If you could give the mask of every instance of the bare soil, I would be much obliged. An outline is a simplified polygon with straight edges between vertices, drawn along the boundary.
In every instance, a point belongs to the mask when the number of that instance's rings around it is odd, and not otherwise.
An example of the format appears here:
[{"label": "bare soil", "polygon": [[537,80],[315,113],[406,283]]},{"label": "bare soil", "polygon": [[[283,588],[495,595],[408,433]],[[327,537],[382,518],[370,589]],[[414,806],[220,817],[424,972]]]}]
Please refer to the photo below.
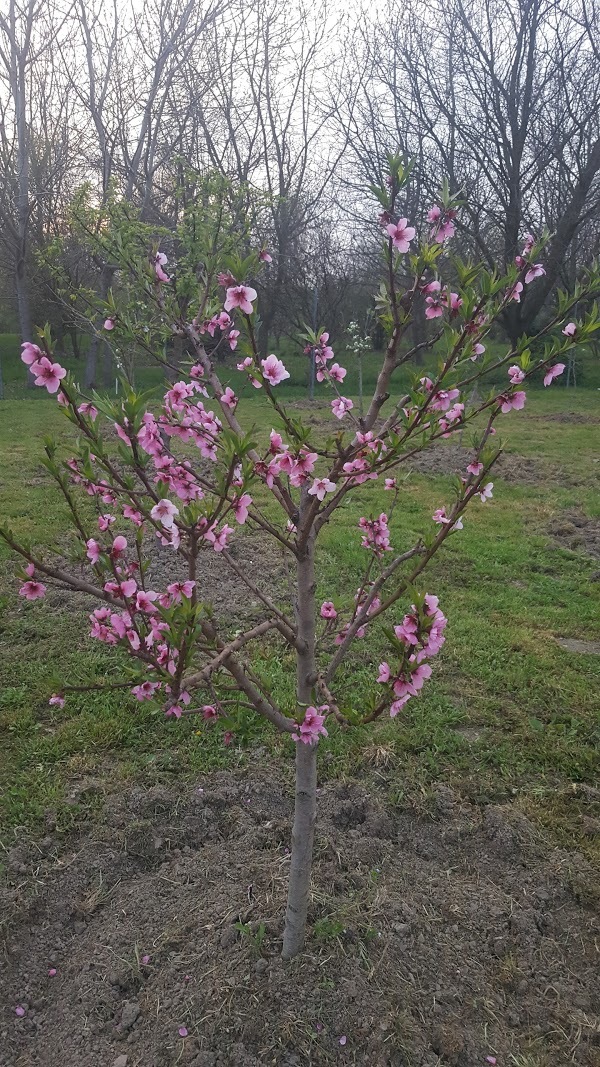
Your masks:
[{"label": "bare soil", "polygon": [[582,551],[600,560],[600,519],[588,517],[580,511],[574,510],[572,511],[564,511],[548,525],[548,532],[556,542],[565,548]]},{"label": "bare soil", "polygon": [[[447,444],[443,443],[432,447],[413,457],[407,463],[410,469],[420,473],[436,475],[462,473],[472,458],[472,450],[467,449],[458,444]],[[514,453],[503,453],[494,466],[493,475],[511,483],[532,485],[545,482],[549,476],[542,462]]]},{"label": "bare soil", "polygon": [[493,1056],[500,1067],[597,1067],[600,1063],[600,919],[596,911],[597,873],[581,855],[547,846],[532,825],[508,805],[481,808],[462,802],[448,787],[437,786],[427,812],[386,804],[384,787],[353,782],[328,784],[320,790],[309,938],[305,953],[287,965],[279,958],[292,810],[291,781],[266,773],[216,774],[184,792],[163,785],[105,796],[102,818],[73,836],[60,838],[52,829],[39,841],[18,832],[7,853],[1,896],[3,965],[0,975],[0,1065],[8,1067],[239,1067],[366,1064],[378,1067],[485,1067]]}]

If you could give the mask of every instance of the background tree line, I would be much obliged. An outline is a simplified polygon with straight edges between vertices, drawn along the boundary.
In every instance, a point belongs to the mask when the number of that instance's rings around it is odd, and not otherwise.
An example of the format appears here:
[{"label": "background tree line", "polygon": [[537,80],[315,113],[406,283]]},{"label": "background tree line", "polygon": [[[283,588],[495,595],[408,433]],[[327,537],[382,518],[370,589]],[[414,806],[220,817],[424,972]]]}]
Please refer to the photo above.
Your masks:
[{"label": "background tree line", "polygon": [[220,175],[228,219],[250,246],[268,248],[273,260],[260,280],[262,350],[314,319],[339,332],[350,319],[367,323],[376,273],[377,225],[367,212],[361,188],[384,179],[387,153],[399,149],[414,162],[404,212],[420,228],[444,178],[464,200],[453,249],[502,268],[518,253],[524,232],[550,231],[544,274],[505,315],[502,328],[512,340],[543,316],[557,286],[572,288],[577,273],[597,256],[600,239],[600,9],[595,0],[417,0],[344,16],[324,3],[284,5],[275,0],[151,0],[143,5],[106,0],[0,0],[0,329],[13,329],[29,340],[34,323],[50,320],[62,344],[81,359],[87,385],[110,379],[113,369],[96,330],[82,338],[82,323],[56,283],[56,260],[74,286],[85,285],[105,299],[114,281],[114,266],[82,239],[72,213],[83,188],[93,209],[124,199],[162,233],[174,232],[189,201],[202,196],[202,183]]}]

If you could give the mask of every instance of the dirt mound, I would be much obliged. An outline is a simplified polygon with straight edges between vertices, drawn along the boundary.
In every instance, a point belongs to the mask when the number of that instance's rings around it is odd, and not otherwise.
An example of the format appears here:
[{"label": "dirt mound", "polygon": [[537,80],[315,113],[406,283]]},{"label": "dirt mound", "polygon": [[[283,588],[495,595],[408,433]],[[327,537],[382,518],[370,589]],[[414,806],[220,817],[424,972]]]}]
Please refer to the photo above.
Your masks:
[{"label": "dirt mound", "polygon": [[310,935],[305,954],[285,966],[278,956],[288,859],[292,788],[275,777],[255,779],[239,775],[214,775],[185,795],[162,786],[106,797],[102,824],[72,839],[31,841],[20,835],[7,853],[2,905],[5,960],[1,975],[0,1063],[5,1067],[240,1067],[347,1064],[398,1067],[482,1067],[491,1056],[502,1066],[531,1054],[530,1063],[597,1067],[600,1045],[597,969],[600,923],[589,907],[597,881],[593,870],[580,855],[545,849],[526,820],[505,806],[478,808],[461,803],[450,789],[440,786],[434,793],[430,818],[386,805],[359,783],[329,784],[320,791]]},{"label": "dirt mound", "polygon": [[541,415],[528,416],[538,421],[549,422],[555,422],[563,424],[596,424],[600,421],[600,417],[587,412],[572,412],[560,411],[562,412],[548,413]]},{"label": "dirt mound", "polygon": [[[411,469],[425,474],[447,474],[464,473],[467,465],[472,460],[472,450],[468,450],[457,444],[442,444],[434,446],[411,458],[408,462]],[[494,466],[493,474],[508,482],[520,484],[536,484],[544,482],[547,476],[542,465],[534,459],[511,453],[503,453]]]},{"label": "dirt mound", "polygon": [[600,559],[600,519],[587,517],[581,511],[564,511],[550,522],[547,528],[548,532],[558,544],[565,548],[587,552],[591,556]]}]

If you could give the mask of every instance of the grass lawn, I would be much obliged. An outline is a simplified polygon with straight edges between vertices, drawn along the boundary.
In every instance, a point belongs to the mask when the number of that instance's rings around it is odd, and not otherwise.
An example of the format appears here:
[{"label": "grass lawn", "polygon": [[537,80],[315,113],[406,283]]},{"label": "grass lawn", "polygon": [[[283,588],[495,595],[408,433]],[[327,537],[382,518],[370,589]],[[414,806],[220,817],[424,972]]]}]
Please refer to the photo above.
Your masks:
[{"label": "grass lawn", "polygon": [[[600,641],[600,583],[593,578],[600,565],[573,537],[574,549],[548,532],[573,514],[600,521],[599,462],[600,395],[596,389],[530,389],[526,411],[507,416],[502,425],[513,460],[511,479],[495,476],[494,502],[471,508],[461,533],[453,535],[428,572],[427,589],[436,593],[449,620],[446,643],[422,696],[410,702],[404,715],[370,729],[342,732],[334,728],[321,750],[322,776],[378,774],[393,800],[408,795],[426,807],[432,783],[442,780],[481,803],[509,798],[560,842],[598,856],[598,821],[590,817],[600,738],[600,654],[566,651],[556,638]],[[63,710],[47,706],[57,672],[65,679],[82,668],[107,676],[118,674],[114,655],[88,638],[81,610],[60,599],[52,608],[18,599],[13,561],[0,545],[0,817],[2,828],[39,823],[50,807],[66,829],[94,804],[94,800],[72,795],[73,785],[90,775],[111,787],[131,780],[150,782],[251,761],[255,745],[266,745],[290,761],[293,746],[263,726],[249,723],[247,746],[225,750],[218,737],[190,722],[173,723],[121,693],[74,695]],[[10,386],[7,400],[0,402],[0,515],[29,540],[52,545],[63,543],[66,512],[39,463],[45,433],[67,440],[71,429],[51,399]],[[325,531],[321,543],[318,595],[340,603],[355,590],[365,560],[355,523],[367,507],[375,512],[390,503],[383,491],[374,499],[360,486],[345,510],[342,525]],[[392,543],[397,548],[427,524],[434,509],[450,502],[451,474],[415,473],[407,484],[392,522]],[[341,676],[337,690],[341,706],[359,706],[372,686],[381,644],[376,634],[358,646],[355,664]],[[290,697],[291,663],[268,643],[258,651],[256,665],[282,701]],[[259,396],[241,402],[242,422],[270,428],[270,415]]]}]

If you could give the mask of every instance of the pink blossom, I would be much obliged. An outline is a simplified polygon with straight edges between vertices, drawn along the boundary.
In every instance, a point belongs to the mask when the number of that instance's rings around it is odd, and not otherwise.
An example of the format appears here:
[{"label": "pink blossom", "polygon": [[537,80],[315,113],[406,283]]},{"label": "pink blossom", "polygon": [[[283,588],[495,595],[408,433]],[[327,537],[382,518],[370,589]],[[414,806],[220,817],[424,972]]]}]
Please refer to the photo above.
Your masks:
[{"label": "pink blossom", "polygon": [[160,683],[156,682],[146,681],[132,688],[131,692],[136,698],[140,702],[145,700],[152,699],[155,691],[160,687]]},{"label": "pink blossom", "polygon": [[178,1033],[180,1037],[184,1038],[188,1036],[188,1031],[186,1027],[182,1026],[178,1028]]},{"label": "pink blossom", "polygon": [[217,275],[217,280],[219,285],[225,288],[231,287],[236,285],[236,280],[234,276],[228,271],[224,272],[219,272]]},{"label": "pink blossom", "polygon": [[432,398],[430,406],[432,410],[445,412],[449,409],[452,402],[460,396],[460,391],[456,388],[448,390],[438,390]]},{"label": "pink blossom", "polygon": [[337,612],[334,605],[332,601],[326,601],[322,603],[320,610],[320,616],[325,619],[335,619],[337,616]]},{"label": "pink blossom", "polygon": [[410,242],[414,239],[416,230],[412,227],[408,226],[408,220],[405,218],[400,218],[396,224],[391,223],[386,227],[386,231],[391,238],[393,247],[397,249],[400,253],[405,253],[409,251]]},{"label": "pink blossom", "polygon": [[335,483],[326,478],[315,478],[311,487],[308,491],[309,495],[314,495],[321,501],[323,501],[325,494],[329,492],[333,492],[337,489]]},{"label": "pink blossom", "polygon": [[573,322],[569,322],[561,332],[568,337],[574,336],[577,330],[577,325]]},{"label": "pink blossom", "polygon": [[57,968],[52,967],[48,969],[48,977],[52,977],[56,976],[57,972]]},{"label": "pink blossom", "polygon": [[36,386],[45,386],[47,390],[50,394],[56,393],[60,384],[61,380],[65,378],[67,371],[58,363],[51,363],[47,356],[42,356],[39,360],[31,365],[31,372],[36,375],[35,382]]},{"label": "pink blossom", "polygon": [[21,360],[27,365],[31,367],[36,362],[41,359],[43,354],[39,346],[31,342],[24,342],[21,346],[22,350],[21,355]]},{"label": "pink blossom", "polygon": [[524,236],[524,245],[522,253],[523,257],[529,255],[532,249],[535,242],[535,237],[530,233],[526,233]]},{"label": "pink blossom", "polygon": [[18,1005],[15,1009],[15,1014],[19,1017],[23,1017],[26,1013],[26,1011],[24,1007],[20,1005]]},{"label": "pink blossom", "polygon": [[53,694],[48,701],[49,705],[54,706],[61,708],[65,707],[65,698],[58,694]]},{"label": "pink blossom", "polygon": [[511,409],[520,410],[524,408],[526,400],[526,393],[523,391],[518,391],[512,394],[506,394],[499,398],[501,401],[501,413],[509,413]]},{"label": "pink blossom", "polygon": [[257,291],[251,287],[243,285],[238,285],[227,288],[226,299],[224,306],[225,311],[231,311],[238,307],[246,314],[249,315],[253,313],[252,303],[257,297]]},{"label": "pink blossom", "polygon": [[120,558],[126,550],[128,543],[126,537],[119,535],[114,538],[110,554],[115,559]]},{"label": "pink blossom", "polygon": [[384,489],[390,491],[395,490],[397,487],[396,478],[386,478],[384,484]]},{"label": "pink blossom", "polygon": [[235,736],[234,732],[230,730],[226,730],[223,734],[223,741],[224,745],[228,746],[232,744],[235,740]]},{"label": "pink blossom", "polygon": [[287,473],[291,484],[295,487],[300,487],[306,482],[308,477],[312,472],[318,458],[317,453],[311,453],[303,451],[294,457],[291,453],[287,452],[277,458],[278,471],[282,473]]},{"label": "pink blossom", "polygon": [[537,278],[546,274],[545,269],[542,264],[538,263],[532,265],[525,275],[525,283],[528,284]]},{"label": "pink blossom", "polygon": [[43,598],[46,593],[46,586],[42,583],[36,580],[28,580],[23,584],[19,590],[19,595],[23,596],[30,601]]},{"label": "pink blossom", "polygon": [[157,610],[154,603],[158,598],[158,594],[151,590],[149,591],[139,590],[136,597],[136,610],[146,613],[151,613]]},{"label": "pink blossom", "polygon": [[261,262],[270,263],[272,262],[272,257],[264,247],[259,253],[259,259]]},{"label": "pink blossom", "polygon": [[445,305],[445,301],[441,291],[441,284],[439,280],[435,279],[430,282],[421,286],[422,293],[426,295],[426,308],[425,312],[426,318],[431,319],[443,315]]},{"label": "pink blossom", "polygon": [[523,290],[523,286],[522,282],[518,281],[507,291],[507,298],[512,300],[516,302],[520,302]]},{"label": "pink blossom", "polygon": [[155,255],[154,264],[155,275],[159,282],[169,282],[170,278],[163,269],[164,266],[167,262],[167,257],[165,253],[159,252]]},{"label": "pink blossom", "polygon": [[385,684],[390,681],[391,675],[391,671],[389,666],[387,662],[383,662],[379,664],[379,673],[377,678],[377,682],[381,684]]},{"label": "pink blossom", "polygon": [[284,380],[290,377],[289,373],[286,369],[282,361],[278,360],[274,354],[270,354],[265,360],[261,360],[264,375],[271,385],[275,386]]},{"label": "pink blossom", "polygon": [[174,717],[177,719],[181,718],[183,713],[183,709],[177,704],[173,704],[165,710],[165,717]]},{"label": "pink blossom", "polygon": [[492,491],[493,489],[493,482],[489,482],[482,488],[478,495],[479,495],[482,502],[485,503],[488,499],[492,499],[493,495]]},{"label": "pink blossom", "polygon": [[136,526],[140,527],[143,522],[143,518],[140,512],[130,505],[125,505],[123,509],[123,516],[133,522]]},{"label": "pink blossom", "polygon": [[358,525],[363,533],[363,537],[361,541],[361,546],[372,550],[378,557],[385,551],[391,551],[388,523],[388,519],[386,513],[381,513],[378,518],[369,520],[364,517],[360,517]]},{"label": "pink blossom", "polygon": [[140,639],[139,635],[136,630],[131,628],[126,631],[126,636],[129,641],[131,646],[135,651],[139,650],[140,646]]},{"label": "pink blossom", "polygon": [[91,538],[86,543],[87,550],[86,555],[94,566],[99,560],[101,552],[101,547],[98,542]]},{"label": "pink blossom", "polygon": [[127,579],[119,584],[119,591],[124,598],[129,598],[135,595],[137,588],[137,584],[134,579]]},{"label": "pink blossom", "polygon": [[420,287],[423,294],[428,294],[440,292],[441,288],[441,281],[435,279],[425,284]]},{"label": "pink blossom", "polygon": [[339,397],[330,402],[333,414],[339,419],[343,418],[346,413],[354,407],[352,400],[344,397]]},{"label": "pink blossom", "polygon": [[115,317],[107,317],[105,320],[103,325],[105,330],[110,331],[114,330],[115,322]]},{"label": "pink blossom", "polygon": [[423,663],[416,667],[406,678],[402,676],[395,679],[393,686],[394,693],[397,698],[401,698],[407,695],[414,696],[421,690],[425,681],[432,675],[432,669],[429,664]]},{"label": "pink blossom", "polygon": [[233,329],[229,331],[227,338],[230,349],[232,352],[236,349],[240,332],[241,331]]},{"label": "pink blossom", "polygon": [[175,516],[179,515],[179,510],[170,500],[163,498],[152,508],[150,513],[152,518],[161,523],[165,529],[172,529],[174,524]]},{"label": "pink blossom", "polygon": [[88,416],[93,422],[97,418],[98,410],[92,403],[88,402],[84,402],[78,407],[78,411],[81,415]]},{"label": "pink blossom", "polygon": [[235,498],[232,505],[236,520],[240,525],[244,524],[248,517],[248,511],[249,507],[252,503],[252,498],[250,494],[245,493],[240,496]]},{"label": "pink blossom", "polygon": [[116,432],[118,436],[127,446],[131,448],[131,440],[129,436],[126,431],[126,427],[130,424],[126,418],[125,421],[125,427],[123,427],[117,422],[114,423],[114,427]]},{"label": "pink blossom", "polygon": [[345,1046],[347,1042],[347,1038],[346,1035],[341,1035],[338,1040],[340,1046]]},{"label": "pink blossom", "polygon": [[228,385],[220,398],[221,402],[232,410],[237,406],[238,400],[233,391]]},{"label": "pink blossom", "polygon": [[543,383],[545,387],[548,387],[556,377],[560,376],[565,371],[565,364],[559,363],[547,370],[544,376]]},{"label": "pink blossom", "polygon": [[516,365],[509,367],[508,372],[511,385],[516,385],[521,383],[525,378],[525,373]]},{"label": "pink blossom", "polygon": [[293,734],[292,736],[295,741],[299,741],[305,744],[314,744],[318,742],[319,736],[328,736],[328,733],[323,724],[325,720],[325,715],[319,713],[319,712],[328,710],[328,705],[323,705],[318,710],[313,706],[307,707],[303,721],[299,728],[299,734]]},{"label": "pink blossom", "polygon": [[101,531],[105,531],[116,521],[114,516],[110,514],[103,514],[98,517],[98,526]]},{"label": "pink blossom", "polygon": [[[451,518],[447,516],[445,508],[443,507],[436,510],[432,517],[434,522],[440,525],[450,524],[452,522]],[[463,524],[461,518],[455,520],[452,526],[452,530],[463,530]]]},{"label": "pink blossom", "polygon": [[472,361],[475,361],[479,356],[483,354],[486,350],[484,345],[480,343],[476,343],[473,347],[473,355],[470,357]]},{"label": "pink blossom", "polygon": [[218,713],[216,709],[213,705],[205,705],[202,709],[202,718],[208,721],[218,719]]},{"label": "pink blossom", "polygon": [[402,624],[394,626],[394,632],[397,639],[407,645],[416,645],[419,639],[418,636],[419,624],[418,619],[413,615],[406,614],[404,618]]},{"label": "pink blossom", "polygon": [[190,599],[196,584],[195,581],[189,580],[184,582],[175,582],[167,585],[167,590],[173,599],[174,604],[180,602],[182,598]]},{"label": "pink blossom", "polygon": [[347,370],[336,362],[330,367],[328,372],[331,379],[339,383],[343,381],[347,373]]},{"label": "pink blossom", "polygon": [[269,451],[275,454],[283,450],[287,452],[288,446],[284,445],[282,436],[276,431],[273,428],[270,433],[270,446]]},{"label": "pink blossom", "polygon": [[215,533],[215,528],[211,527],[204,535],[204,539],[211,543],[215,552],[221,552],[227,547],[228,539],[233,532],[233,528],[225,524],[220,531],[221,532]]},{"label": "pink blossom", "polygon": [[456,216],[456,211],[453,209],[444,209],[435,204],[427,213],[427,221],[432,224],[430,232],[431,239],[441,244],[446,240],[454,236],[455,228],[453,220]]}]

